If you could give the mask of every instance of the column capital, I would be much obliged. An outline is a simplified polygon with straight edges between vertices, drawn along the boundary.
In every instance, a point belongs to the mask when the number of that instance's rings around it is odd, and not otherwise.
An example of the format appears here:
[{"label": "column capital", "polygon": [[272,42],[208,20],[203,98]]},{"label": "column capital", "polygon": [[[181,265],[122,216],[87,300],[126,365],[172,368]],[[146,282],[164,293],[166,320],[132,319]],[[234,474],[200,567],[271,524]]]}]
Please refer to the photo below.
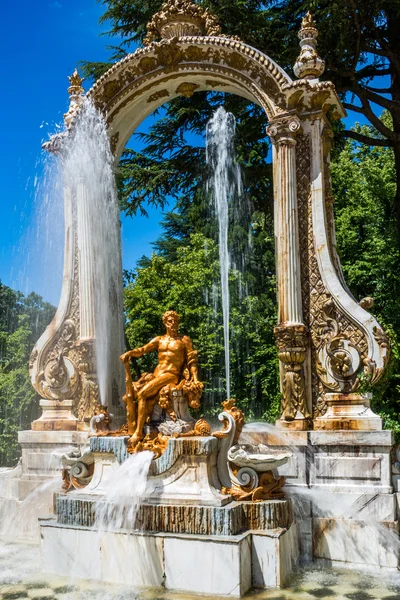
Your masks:
[{"label": "column capital", "polygon": [[287,115],[285,116],[274,120],[266,127],[266,132],[270,137],[273,143],[277,145],[282,144],[289,144],[296,145],[295,135],[299,133],[301,129],[301,121],[297,115]]}]

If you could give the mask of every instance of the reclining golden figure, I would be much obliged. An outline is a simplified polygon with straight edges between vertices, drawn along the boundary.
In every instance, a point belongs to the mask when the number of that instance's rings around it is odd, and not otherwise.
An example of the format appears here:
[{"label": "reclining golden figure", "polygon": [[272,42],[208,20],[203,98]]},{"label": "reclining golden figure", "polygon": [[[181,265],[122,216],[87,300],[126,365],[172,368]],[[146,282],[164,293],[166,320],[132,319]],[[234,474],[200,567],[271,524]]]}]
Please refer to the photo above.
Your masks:
[{"label": "reclining golden figure", "polygon": [[[132,436],[131,441],[136,443],[143,439],[144,435],[143,431],[145,423],[149,422],[156,402],[167,412],[170,418],[176,422],[177,416],[173,408],[172,395],[173,390],[182,390],[188,401],[188,405],[197,410],[204,386],[198,379],[198,353],[193,348],[192,340],[187,336],[183,336],[178,333],[178,329],[180,317],[175,311],[167,311],[162,318],[166,331],[165,335],[156,337],[144,346],[127,352],[120,357],[124,363],[126,372],[126,393],[123,399],[127,408],[127,416],[128,434]],[[133,381],[130,369],[129,360],[133,357],[137,358],[154,351],[158,351],[158,363],[153,373],[145,373],[137,381]]]}]

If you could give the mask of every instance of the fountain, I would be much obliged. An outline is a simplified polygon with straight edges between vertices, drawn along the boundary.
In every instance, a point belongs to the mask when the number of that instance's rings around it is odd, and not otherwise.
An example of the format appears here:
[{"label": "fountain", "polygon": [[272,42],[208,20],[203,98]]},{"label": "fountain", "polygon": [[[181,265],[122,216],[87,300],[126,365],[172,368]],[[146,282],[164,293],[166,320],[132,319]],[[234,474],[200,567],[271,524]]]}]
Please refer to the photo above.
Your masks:
[{"label": "fountain", "polygon": [[[214,16],[189,0],[168,0],[150,22],[144,46],[111,67],[85,95],[77,72],[70,79],[70,107],[65,117],[66,131],[48,141],[47,149],[58,154],[66,164],[65,195],[65,263],[62,296],[54,320],[37,343],[30,361],[32,383],[41,396],[42,416],[32,424],[32,431],[21,432],[22,464],[12,473],[0,474],[7,501],[20,502],[24,493],[63,471],[54,514],[40,521],[42,563],[47,572],[147,588],[161,587],[203,594],[241,596],[252,587],[283,586],[301,556],[305,560],[397,570],[400,549],[387,541],[398,537],[397,512],[398,466],[392,481],[391,452],[394,438],[370,408],[371,395],[361,391],[366,377],[373,388],[384,372],[390,353],[388,337],[362,300],[359,304],[347,290],[336,251],[329,164],[331,127],[326,115],[341,119],[345,113],[332,83],[318,80],[325,66],[316,49],[317,28],[308,13],[299,32],[301,51],[294,68],[295,82],[273,60],[241,41],[224,36]],[[178,333],[179,316],[172,310],[163,315],[167,333],[121,356],[127,378],[124,397],[120,384],[120,250],[112,172],[128,139],[142,120],[168,100],[210,90],[224,91],[250,99],[264,108],[269,120],[267,131],[273,145],[276,257],[278,289],[278,322],[275,331],[280,368],[282,411],[276,426],[244,423],[244,416],[231,399],[225,401],[219,418],[223,428],[214,431],[208,422],[191,414],[199,408],[203,388],[197,368],[197,354],[189,337]],[[134,381],[129,366],[130,359],[157,350],[158,367]],[[218,191],[225,177],[216,169],[215,197],[221,217],[221,241],[226,240],[226,201],[229,191]],[[229,341],[226,243],[221,243],[225,343]],[[50,452],[65,447],[62,460],[51,470],[46,461]],[[208,132],[216,140],[221,110]],[[122,395],[127,419],[123,426],[119,421]],[[93,226],[93,209],[101,232],[100,241]],[[229,363],[225,373],[229,387]]]},{"label": "fountain", "polygon": [[226,380],[226,394],[230,399],[230,370],[229,315],[230,304],[229,293],[229,278],[230,260],[228,242],[229,214],[229,203],[236,193],[241,194],[242,186],[239,166],[234,162],[233,143],[235,132],[235,117],[220,107],[207,124],[207,142],[206,151],[207,163],[210,167],[211,175],[208,182],[208,191],[211,193],[218,222],[218,238],[222,305]]},{"label": "fountain", "polygon": [[[66,454],[64,458],[64,493],[56,494],[56,518],[40,520],[43,557],[48,571],[64,576],[79,567],[80,576],[150,588],[164,583],[168,589],[199,593],[241,596],[253,585],[276,587],[283,584],[294,567],[298,554],[297,529],[293,517],[290,500],[285,499],[281,489],[285,481],[276,471],[277,467],[286,463],[292,454],[285,452],[275,453],[265,447],[236,445],[244,424],[243,414],[230,399],[224,402],[220,418],[224,428],[213,432],[205,419],[192,419],[187,409],[199,410],[203,384],[198,380],[197,354],[189,337],[178,334],[179,314],[169,310],[163,317],[167,334],[155,338],[147,345],[123,354],[120,359],[127,365],[129,359],[153,351],[158,351],[158,364],[153,373],[145,373],[134,383],[127,367],[125,403],[127,407],[127,424],[117,431],[104,426],[106,412],[93,416],[88,450],[81,455]],[[59,544],[64,548],[69,560],[54,551]],[[88,553],[92,559],[89,571],[86,564]],[[128,569],[128,561],[136,565],[135,571]],[[252,568],[252,559],[258,566]],[[266,552],[270,559],[265,563]]]}]

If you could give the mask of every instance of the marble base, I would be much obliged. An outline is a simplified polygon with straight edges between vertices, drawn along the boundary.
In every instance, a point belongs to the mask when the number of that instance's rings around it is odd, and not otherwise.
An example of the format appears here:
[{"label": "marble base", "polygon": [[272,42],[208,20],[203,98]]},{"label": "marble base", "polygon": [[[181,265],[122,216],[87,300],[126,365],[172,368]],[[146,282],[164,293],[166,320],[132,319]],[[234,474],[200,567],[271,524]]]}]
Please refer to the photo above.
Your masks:
[{"label": "marble base", "polygon": [[328,407],[326,413],[321,417],[314,418],[314,430],[321,430],[325,431],[334,430],[382,431],[382,419],[371,410],[370,405],[371,394],[341,394],[329,393],[324,395],[324,399]]},{"label": "marble base", "polygon": [[314,488],[331,492],[392,493],[391,468],[391,450],[393,443],[393,435],[391,431],[311,431],[307,432],[279,430],[260,423],[244,427],[238,443],[265,444],[275,449],[292,451],[293,455],[286,465],[278,468],[279,475],[285,476],[287,486],[298,486]]},{"label": "marble base", "polygon": [[[143,497],[144,503],[153,504],[219,506],[223,506],[231,502],[231,496],[220,492],[221,485],[219,481],[217,467],[218,439],[211,437],[200,437],[170,438],[166,451],[151,463],[147,487]],[[87,487],[77,493],[85,494],[103,495],[107,493],[107,485],[110,477],[115,469],[129,457],[126,446],[128,437],[90,437],[90,450],[94,457],[95,463],[93,478]]]},{"label": "marble base", "polygon": [[313,518],[313,531],[314,559],[321,559],[333,565],[350,564],[364,566],[371,566],[388,569],[397,570],[399,565],[399,527],[397,522],[364,522],[340,519],[324,518]]},{"label": "marble base", "polygon": [[52,516],[54,508],[54,490],[61,487],[61,464],[60,460],[63,453],[83,447],[87,441],[87,433],[81,433],[74,431],[33,431],[29,430],[18,432],[18,440],[22,450],[22,457],[17,467],[13,469],[5,469],[0,471],[0,535],[7,538],[26,540],[36,538],[38,534],[38,517]]},{"label": "marble base", "polygon": [[202,536],[160,533],[97,532],[90,529],[61,526],[50,520],[42,520],[40,525],[42,557],[45,572],[67,576],[72,574],[78,578],[98,580],[129,585],[140,588],[155,588],[163,586],[168,590],[199,594],[241,597],[252,587],[275,587],[283,585],[294,568],[298,557],[297,533],[296,524],[287,529],[279,529],[263,534],[248,533],[232,536]]},{"label": "marble base", "polygon": [[40,418],[32,422],[31,426],[33,431],[75,431],[77,428],[78,419],[73,415],[74,401],[72,400],[66,400],[62,401],[42,399],[40,401],[40,406],[42,409],[42,414]]},{"label": "marble base", "polygon": [[392,486],[391,475],[391,454],[393,436],[391,431],[360,431],[354,430],[334,431],[311,431],[307,432],[280,430],[261,423],[244,427],[239,443],[261,443],[293,452],[293,456],[287,464],[277,470],[287,478],[286,490],[292,501],[294,516],[298,526],[302,561],[320,560],[339,565],[365,565],[388,569],[396,568],[400,552],[398,529],[398,502]]},{"label": "marble base", "polygon": [[[226,506],[210,506],[185,504],[181,505],[160,504],[152,505],[147,500],[138,507],[133,528],[141,531],[159,533],[180,533],[202,535],[234,535],[248,531],[287,529],[293,522],[293,512],[290,500],[282,499],[254,503],[246,502],[232,502]],[[66,494],[57,494],[55,500],[57,523],[61,525],[87,527],[92,527],[96,525],[96,515],[101,515],[104,509],[104,501],[74,491]],[[122,521],[121,528],[129,528]]]}]

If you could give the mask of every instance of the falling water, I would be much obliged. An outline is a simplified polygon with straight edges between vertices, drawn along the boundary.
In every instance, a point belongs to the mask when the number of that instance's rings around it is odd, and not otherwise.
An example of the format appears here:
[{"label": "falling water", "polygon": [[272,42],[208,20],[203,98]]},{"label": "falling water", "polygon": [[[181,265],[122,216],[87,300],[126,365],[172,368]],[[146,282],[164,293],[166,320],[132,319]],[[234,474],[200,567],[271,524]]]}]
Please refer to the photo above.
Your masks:
[{"label": "falling water", "polygon": [[234,158],[234,139],[236,122],[234,116],[220,107],[207,124],[206,137],[206,157],[210,172],[208,183],[208,189],[212,196],[214,206],[218,220],[219,244],[220,275],[222,302],[225,359],[226,387],[227,398],[230,396],[229,313],[230,309],[229,286],[229,274],[230,262],[228,242],[229,212],[229,202],[236,194],[241,195],[242,189],[240,170]]},{"label": "falling water", "polygon": [[154,456],[152,452],[144,451],[129,456],[112,474],[104,486],[104,499],[96,508],[95,528],[101,534],[107,531],[113,531],[124,529],[132,531],[136,528],[136,515],[147,486],[148,476],[151,463]]},{"label": "falling water", "polygon": [[[118,358],[123,349],[122,302],[122,271],[121,260],[118,204],[113,171],[113,159],[110,149],[105,121],[89,100],[85,100],[80,110],[79,117],[73,128],[73,135],[66,136],[61,155],[65,187],[71,190],[83,189],[84,193],[76,194],[75,198],[77,214],[85,215],[88,234],[86,240],[80,240],[78,232],[78,251],[85,257],[89,291],[94,297],[94,331],[96,339],[96,360],[100,397],[103,404],[110,404],[111,397],[119,387],[121,370]],[[81,338],[85,336],[85,332],[81,332]]]}]

